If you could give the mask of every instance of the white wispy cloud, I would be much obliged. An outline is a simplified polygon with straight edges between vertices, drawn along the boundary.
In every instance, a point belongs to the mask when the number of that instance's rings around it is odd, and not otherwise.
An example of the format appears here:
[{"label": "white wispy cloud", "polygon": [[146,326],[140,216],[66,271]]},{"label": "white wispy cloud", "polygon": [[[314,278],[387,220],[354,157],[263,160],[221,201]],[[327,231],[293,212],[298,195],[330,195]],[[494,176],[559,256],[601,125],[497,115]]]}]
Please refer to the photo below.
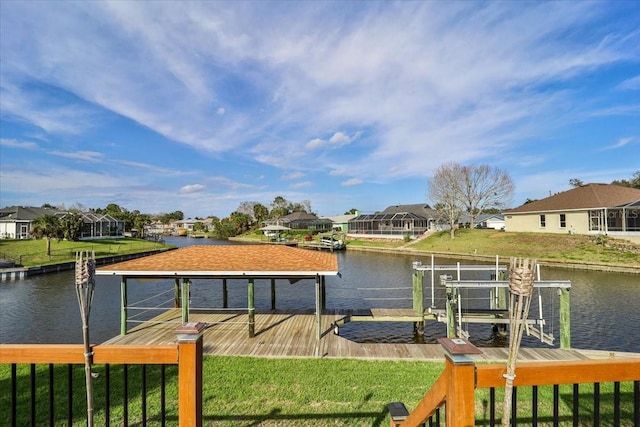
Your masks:
[{"label": "white wispy cloud", "polygon": [[634,143],[639,140],[637,139],[639,138],[629,137],[623,137],[625,138],[621,138],[616,142],[612,144],[602,148],[602,150],[611,150],[621,148],[626,146],[629,144]]},{"label": "white wispy cloud", "polygon": [[93,151],[76,151],[72,152],[54,151],[48,151],[48,153],[56,156],[68,158],[82,161],[95,163],[102,162],[104,158],[104,154],[99,152]]},{"label": "white wispy cloud", "polygon": [[191,185],[186,185],[181,188],[180,187],[179,193],[182,194],[188,194],[201,192],[206,188],[204,185],[200,184],[189,184]]},{"label": "white wispy cloud", "polygon": [[27,150],[36,150],[40,148],[38,144],[34,142],[30,141],[23,141],[14,139],[0,138],[0,145],[2,146]]},{"label": "white wispy cloud", "polygon": [[361,179],[353,178],[342,182],[341,185],[346,187],[351,186],[359,185],[363,183],[363,182]]},{"label": "white wispy cloud", "polygon": [[296,180],[301,178],[305,176],[306,175],[302,172],[299,171],[293,172],[286,174],[283,175],[279,178],[283,181],[287,181]]},{"label": "white wispy cloud", "polygon": [[289,188],[293,189],[297,189],[308,188],[313,186],[313,183],[310,181],[305,181],[296,183],[290,185]]},{"label": "white wispy cloud", "polygon": [[625,90],[640,90],[640,75],[625,80],[618,85],[618,89]]}]

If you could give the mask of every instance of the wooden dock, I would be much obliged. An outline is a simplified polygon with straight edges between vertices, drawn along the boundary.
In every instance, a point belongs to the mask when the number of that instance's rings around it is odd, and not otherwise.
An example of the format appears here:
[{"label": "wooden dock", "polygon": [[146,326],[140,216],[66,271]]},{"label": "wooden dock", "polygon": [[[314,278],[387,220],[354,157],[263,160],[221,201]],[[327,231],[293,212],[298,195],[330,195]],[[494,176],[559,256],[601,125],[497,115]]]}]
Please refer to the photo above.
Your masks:
[{"label": "wooden dock", "polygon": [[[316,316],[311,310],[290,311],[268,310],[255,312],[255,338],[249,338],[247,331],[247,312],[242,310],[208,310],[190,313],[189,321],[206,323],[207,327],[203,336],[204,354],[209,355],[268,357],[276,358],[299,357],[347,358],[388,360],[444,361],[444,353],[440,344],[357,343],[333,333],[334,325],[344,318],[345,314],[337,312],[328,312],[322,315],[323,334],[320,340],[316,341]],[[116,336],[102,344],[134,345],[163,345],[176,343],[175,328],[181,324],[181,309],[171,309],[152,320],[134,327],[125,335]],[[640,358],[640,353],[631,353],[585,350],[570,350],[543,348],[522,348],[518,359],[524,361],[546,361],[627,358]],[[476,360],[502,362],[507,360],[508,348],[482,348],[483,354],[476,356]]]}]

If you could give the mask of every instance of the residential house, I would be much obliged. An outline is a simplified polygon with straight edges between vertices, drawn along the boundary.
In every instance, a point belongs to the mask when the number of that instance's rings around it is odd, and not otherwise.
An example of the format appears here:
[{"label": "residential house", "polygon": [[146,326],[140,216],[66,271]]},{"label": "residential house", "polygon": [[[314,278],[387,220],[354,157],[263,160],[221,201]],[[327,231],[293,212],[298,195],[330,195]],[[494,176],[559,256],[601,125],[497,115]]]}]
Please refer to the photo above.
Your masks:
[{"label": "residential house", "polygon": [[351,214],[332,216],[321,217],[321,219],[329,219],[332,223],[332,231],[334,231],[346,233],[348,230],[348,222],[352,219],[356,218],[360,214],[358,212],[355,214]]},{"label": "residential house", "polygon": [[0,239],[30,239],[31,223],[36,219],[45,215],[51,215],[60,216],[64,213],[53,208],[13,206],[0,209]]},{"label": "residential house", "polygon": [[333,223],[330,219],[324,218],[318,218],[315,214],[303,212],[295,212],[279,218],[271,218],[263,222],[264,226],[273,225],[279,225],[288,227],[292,229],[304,229],[322,232],[329,231],[332,229]]},{"label": "residential house", "polygon": [[[11,206],[0,209],[0,239],[27,239],[31,238],[31,230],[32,224],[36,219],[45,215],[52,215],[62,218],[71,213],[53,208]],[[80,238],[90,239],[104,237],[122,237],[124,232],[124,222],[106,214],[97,214],[93,212],[81,212],[84,223],[80,233]]]},{"label": "residential house", "polygon": [[[503,214],[483,214],[475,217],[474,222],[474,227],[479,228],[501,230],[505,228],[505,220]],[[458,226],[461,228],[469,228],[470,226],[471,219],[469,215],[462,215],[458,221]]]},{"label": "residential house", "polygon": [[589,235],[601,234],[633,241],[640,243],[640,190],[612,184],[593,184],[588,184],[538,200],[504,212],[506,231],[523,232],[570,233]]},{"label": "residential house", "polygon": [[348,235],[352,237],[369,237],[402,238],[406,236],[413,238],[423,234],[427,232],[445,230],[449,228],[445,221],[437,211],[431,208],[426,204],[411,204],[407,205],[395,205],[387,207],[384,211],[377,213],[360,215],[348,222]]}]

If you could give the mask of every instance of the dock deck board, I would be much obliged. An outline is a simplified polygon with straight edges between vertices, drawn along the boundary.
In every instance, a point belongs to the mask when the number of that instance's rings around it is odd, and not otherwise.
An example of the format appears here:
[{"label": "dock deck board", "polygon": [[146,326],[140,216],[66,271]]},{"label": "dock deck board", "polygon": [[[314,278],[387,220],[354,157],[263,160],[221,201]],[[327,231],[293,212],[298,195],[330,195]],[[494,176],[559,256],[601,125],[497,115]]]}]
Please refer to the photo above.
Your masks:
[{"label": "dock deck board", "polygon": [[[322,337],[318,343],[315,338],[316,330],[316,318],[312,311],[255,311],[255,338],[248,338],[246,311],[214,310],[190,312],[189,322],[204,322],[207,326],[203,334],[203,351],[207,355],[271,357],[277,358],[298,357],[353,358],[358,359],[444,361],[444,350],[439,344],[367,343],[358,343],[334,334],[332,325],[345,317],[344,313],[327,311],[322,317]],[[170,309],[148,322],[139,324],[123,336],[119,335],[103,343],[107,345],[165,345],[177,342],[174,330],[181,322],[180,309]],[[590,350],[583,351],[546,348],[521,348],[519,355],[520,361],[548,361],[640,357],[640,353],[628,353]],[[483,353],[473,357],[479,361],[507,361],[508,348],[482,347]]]}]

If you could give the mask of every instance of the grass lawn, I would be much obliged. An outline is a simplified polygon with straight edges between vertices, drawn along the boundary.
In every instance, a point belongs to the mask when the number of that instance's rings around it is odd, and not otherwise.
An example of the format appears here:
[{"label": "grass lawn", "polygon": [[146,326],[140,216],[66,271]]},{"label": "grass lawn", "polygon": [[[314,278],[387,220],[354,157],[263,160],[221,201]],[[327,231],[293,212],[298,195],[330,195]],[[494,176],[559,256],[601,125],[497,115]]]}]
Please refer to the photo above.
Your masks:
[{"label": "grass lawn", "polygon": [[[612,240],[579,235],[535,233],[511,233],[494,230],[468,229],[461,229],[456,232],[456,237],[451,239],[448,231],[437,233],[407,246],[413,249],[434,252],[465,254],[471,254],[507,257],[514,256],[557,261],[614,264],[629,266],[640,267],[640,247],[636,246],[637,250],[633,252],[619,248],[611,244]],[[633,245],[625,241],[624,245]]]},{"label": "grass lawn", "polygon": [[51,240],[51,256],[46,256],[46,240],[0,240],[0,258],[13,260],[18,264],[26,267],[74,261],[76,252],[81,251],[95,251],[96,258],[115,255],[141,252],[168,247],[159,243],[142,239],[127,238],[107,239],[75,241]]},{"label": "grass lawn", "polygon": [[[205,426],[227,427],[236,426],[286,427],[301,426],[333,427],[338,426],[389,426],[386,404],[402,400],[410,410],[415,407],[444,369],[444,362],[390,361],[369,361],[348,359],[278,359],[240,357],[205,356],[203,360],[203,420]],[[128,365],[129,401],[127,408],[129,425],[142,425],[142,379],[140,366]],[[109,367],[111,425],[123,425],[123,365],[114,365]],[[147,366],[147,392],[146,413],[147,425],[159,426],[160,366]],[[67,365],[54,365],[55,390],[54,399],[55,425],[64,425],[67,418]],[[49,410],[48,365],[37,365],[36,425],[47,425]],[[29,365],[18,365],[18,425],[28,425],[30,410],[29,384],[30,380]],[[86,410],[83,365],[75,365],[73,369],[74,396],[73,401],[74,425],[85,426]],[[96,365],[93,370],[101,375],[94,380],[94,420],[97,425],[105,425],[105,383],[107,376],[105,365]],[[177,366],[167,366],[167,425],[177,426]],[[9,419],[9,365],[0,365],[0,425],[6,425]],[[539,387],[538,425],[550,425],[553,411],[553,387]],[[593,425],[593,385],[581,385],[580,390],[581,425]],[[559,387],[559,413],[562,426],[571,423],[573,397],[571,385]],[[601,425],[612,425],[613,384],[601,384]],[[530,425],[531,401],[531,387],[518,388],[518,420],[524,425]],[[632,383],[623,383],[621,387],[623,426],[632,423],[633,387]],[[476,425],[487,425],[489,390],[476,391]],[[500,417],[502,405],[502,389],[496,389],[496,415]]]}]

